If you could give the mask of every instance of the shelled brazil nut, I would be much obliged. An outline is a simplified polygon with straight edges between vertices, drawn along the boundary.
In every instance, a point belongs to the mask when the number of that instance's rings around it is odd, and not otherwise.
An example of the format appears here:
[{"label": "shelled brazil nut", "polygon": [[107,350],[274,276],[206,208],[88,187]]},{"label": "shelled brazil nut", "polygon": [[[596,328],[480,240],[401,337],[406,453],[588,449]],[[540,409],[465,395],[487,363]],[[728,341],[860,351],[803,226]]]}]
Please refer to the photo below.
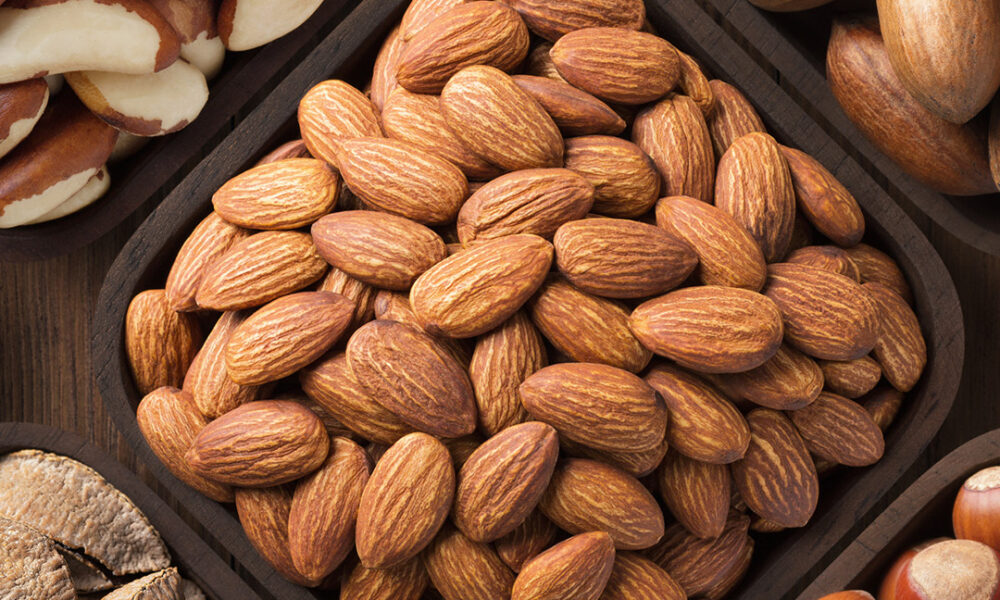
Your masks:
[{"label": "shelled brazil nut", "polygon": [[[215,194],[215,209],[183,246],[165,287],[139,295],[125,320],[126,344],[143,400],[137,417],[150,445],[179,478],[225,502],[231,493],[250,540],[286,578],[317,586],[339,567],[328,555],[344,558],[345,589],[379,580],[392,567],[418,598],[427,580],[446,598],[480,597],[485,587],[523,598],[547,597],[566,584],[559,565],[591,564],[573,585],[592,598],[652,582],[660,597],[725,596],[747,568],[754,545],[747,531],[803,526],[816,508],[820,486],[816,463],[870,464],[882,455],[882,435],[927,358],[905,279],[891,257],[859,242],[865,227],[855,201],[818,162],[787,156],[737,90],[726,90],[731,109],[715,113],[713,86],[692,61],[655,35],[625,28],[609,32],[600,19],[570,26],[552,47],[530,48],[532,22],[566,19],[558,7],[477,2],[443,10],[408,39],[401,29],[390,35],[373,72],[370,98],[343,81],[320,82],[300,103],[299,122],[308,156],[266,162],[236,177]],[[839,376],[860,402],[825,391],[820,360]],[[573,163],[565,128],[588,139],[586,163]],[[525,86],[505,72],[527,60],[528,76],[549,77],[546,85]],[[863,384],[853,378],[852,361],[890,373],[884,386],[863,367]],[[402,104],[415,127],[393,129],[386,115]],[[302,186],[301,168],[324,173],[325,185]],[[617,112],[633,140],[608,136]],[[683,524],[667,526],[658,494]],[[773,406],[783,389],[795,392],[797,403]],[[461,576],[457,564],[476,565],[475,582]],[[437,104],[406,87],[441,93]],[[650,68],[667,81],[644,86]],[[702,515],[704,495],[719,509]],[[557,528],[573,536],[554,546]],[[848,244],[834,248],[818,231]],[[224,317],[212,327],[209,306]],[[434,8],[421,1],[409,14]],[[620,517],[625,505],[637,518]]]}]

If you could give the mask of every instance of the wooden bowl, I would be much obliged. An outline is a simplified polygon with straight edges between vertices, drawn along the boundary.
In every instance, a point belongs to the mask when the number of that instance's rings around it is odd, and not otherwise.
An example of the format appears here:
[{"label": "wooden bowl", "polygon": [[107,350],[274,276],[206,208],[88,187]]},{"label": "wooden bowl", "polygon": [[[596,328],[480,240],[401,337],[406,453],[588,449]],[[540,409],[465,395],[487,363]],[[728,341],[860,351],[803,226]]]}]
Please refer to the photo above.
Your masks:
[{"label": "wooden bowl", "polygon": [[[882,461],[872,468],[840,471],[824,485],[814,522],[800,531],[756,538],[759,550],[745,584],[732,596],[741,600],[782,598],[802,589],[804,575],[877,514],[881,501],[934,437],[953,403],[962,367],[964,337],[957,295],[939,256],[911,221],[843,151],[698,7],[686,0],[658,0],[647,2],[649,18],[659,31],[718,73],[746,70],[748,75],[735,83],[770,102],[757,105],[778,139],[809,151],[830,168],[859,199],[868,219],[869,240],[896,256],[910,280],[928,344],[929,362],[923,377],[887,436],[887,451]],[[177,187],[137,231],[112,266],[99,297],[92,343],[96,375],[105,404],[122,432],[150,468],[194,515],[202,520],[237,559],[259,576],[274,572],[250,549],[232,512],[192,491],[171,475],[151,452],[136,424],[134,411],[140,399],[131,378],[123,347],[124,316],[130,299],[140,290],[162,287],[173,256],[194,225],[211,210],[210,196],[220,185],[278,143],[292,136],[298,99],[314,84],[331,76],[352,80],[357,68],[371,65],[374,48],[406,7],[406,0],[367,0],[273,91],[245,121]],[[311,598],[307,591],[283,582],[279,591],[282,598]]]},{"label": "wooden bowl", "polygon": [[258,600],[259,598],[252,590],[167,504],[126,468],[105,453],[76,434],[37,424],[0,422],[0,454],[23,449],[37,449],[69,457],[94,469],[111,484],[131,499],[157,530],[169,548],[173,561],[180,569],[183,576],[196,582],[209,597],[215,600]]},{"label": "wooden bowl", "polygon": [[[232,130],[233,121],[242,117],[260,97],[258,91],[269,89],[287,68],[305,56],[316,41],[330,32],[358,0],[326,0],[309,20],[292,33],[260,48],[245,52],[228,52],[222,72],[210,83],[209,99],[196,121],[177,133],[153,139],[135,155],[121,163],[110,166],[111,188],[103,197],[90,206],[64,218],[36,225],[0,230],[0,261],[38,260],[69,253],[92,242],[107,233],[147,201],[162,199],[200,159]],[[67,86],[61,93],[73,93]]]},{"label": "wooden bowl", "polygon": [[900,554],[916,544],[939,537],[953,537],[951,513],[957,493],[966,479],[982,468],[1000,465],[1000,430],[994,430],[970,441],[952,452],[921,476],[850,544],[815,580],[798,598],[798,600],[815,600],[826,594],[846,589],[865,589],[875,594],[886,573]]}]

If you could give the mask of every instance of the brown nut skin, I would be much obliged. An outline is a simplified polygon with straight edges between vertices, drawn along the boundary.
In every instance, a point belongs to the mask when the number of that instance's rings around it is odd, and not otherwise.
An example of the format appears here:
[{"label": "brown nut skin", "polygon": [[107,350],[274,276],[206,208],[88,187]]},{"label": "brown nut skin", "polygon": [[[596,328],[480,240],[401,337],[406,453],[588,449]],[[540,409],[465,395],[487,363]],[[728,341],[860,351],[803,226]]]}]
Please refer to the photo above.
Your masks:
[{"label": "brown nut skin", "polygon": [[988,467],[977,472],[967,479],[959,491],[953,507],[952,520],[954,531],[957,538],[977,541],[986,544],[995,550],[1000,547],[1000,529],[997,525],[998,504],[997,500],[1000,487],[1000,467]]}]

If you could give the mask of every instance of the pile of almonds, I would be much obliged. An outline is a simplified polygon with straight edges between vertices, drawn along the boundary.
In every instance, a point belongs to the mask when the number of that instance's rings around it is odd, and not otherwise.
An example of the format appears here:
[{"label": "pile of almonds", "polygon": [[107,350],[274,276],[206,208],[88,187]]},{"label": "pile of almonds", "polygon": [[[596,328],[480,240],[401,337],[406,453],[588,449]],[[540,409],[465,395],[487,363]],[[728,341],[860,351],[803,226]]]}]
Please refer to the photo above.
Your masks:
[{"label": "pile of almonds", "polygon": [[254,547],[288,578],[306,586],[341,587],[341,598],[419,599],[429,584],[447,599],[724,598],[747,571],[754,543],[747,533],[805,526],[816,508],[820,470],[876,463],[883,453],[883,434],[926,364],[926,351],[907,283],[891,257],[861,242],[865,222],[855,199],[817,160],[776,143],[744,96],[722,81],[709,81],[692,59],[646,29],[643,3],[634,0],[468,2],[415,0],[380,50],[367,94],[342,81],[322,81],[303,97],[297,114],[303,139],[283,146],[217,190],[213,211],[183,244],[163,288],[136,295],[127,312],[126,346],[142,401],[136,418],[151,447],[175,475],[213,500],[232,502]]}]

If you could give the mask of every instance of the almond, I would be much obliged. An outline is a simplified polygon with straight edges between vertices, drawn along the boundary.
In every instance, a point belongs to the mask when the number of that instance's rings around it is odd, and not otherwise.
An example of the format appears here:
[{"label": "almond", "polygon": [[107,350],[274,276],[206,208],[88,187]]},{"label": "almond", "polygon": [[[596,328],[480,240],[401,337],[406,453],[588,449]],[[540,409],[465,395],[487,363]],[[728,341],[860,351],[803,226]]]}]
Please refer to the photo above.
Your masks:
[{"label": "almond", "polygon": [[661,496],[673,516],[693,535],[700,538],[713,539],[721,535],[725,528],[730,505],[730,497],[731,477],[727,466],[698,461],[687,457],[677,452],[669,452],[658,470],[658,483]]},{"label": "almond", "polygon": [[676,86],[680,77],[680,60],[673,46],[661,38],[648,33],[609,27],[590,27],[570,32],[558,39],[550,52],[552,60],[561,76],[575,86],[604,100],[631,105],[645,104],[661,98]]},{"label": "almond", "polygon": [[447,526],[436,538],[424,555],[424,563],[434,587],[445,600],[492,600],[498,598],[509,598],[515,579],[514,575],[490,545],[472,541],[461,532]]},{"label": "almond", "polygon": [[791,421],[780,412],[764,408],[752,410],[747,417],[751,432],[751,442],[745,457],[731,466],[735,488],[749,508],[762,517],[784,527],[802,527],[809,521],[817,505],[819,484],[816,470],[805,443]]},{"label": "almond", "polygon": [[562,452],[569,456],[588,458],[604,462],[618,468],[635,477],[642,478],[656,470],[663,460],[668,450],[668,443],[666,438],[657,446],[649,450],[638,452],[632,452],[597,450],[565,438],[560,439],[560,447]]},{"label": "almond", "polygon": [[168,304],[164,290],[146,290],[134,297],[130,303],[126,314],[125,331],[126,352],[137,389],[143,396],[162,386],[179,387],[189,366],[197,353],[201,340],[201,333],[198,320],[194,315],[175,312]]},{"label": "almond", "polygon": [[323,424],[315,414],[293,401],[264,400],[249,403],[233,410],[208,424],[198,435],[184,457],[196,473],[218,482],[244,487],[264,487],[280,485],[297,479],[317,469],[328,456],[329,440]]},{"label": "almond", "polygon": [[913,295],[905,276],[895,261],[885,253],[869,245],[862,243],[845,250],[847,254],[858,268],[861,276],[861,283],[876,282],[882,284],[897,293],[909,304],[913,305]]},{"label": "almond", "polygon": [[339,187],[339,179],[335,171],[322,161],[310,158],[293,158],[257,166],[234,177],[228,181],[213,194],[212,202],[216,212],[229,222],[242,227],[261,230],[296,229],[308,225],[333,209],[337,202]]},{"label": "almond", "polygon": [[700,597],[722,581],[735,564],[741,563],[747,546],[753,542],[747,534],[749,526],[749,518],[740,515],[731,518],[727,523],[722,535],[714,539],[699,539],[690,534],[685,528],[678,524],[668,528],[661,542],[647,552],[647,556],[671,575],[689,597]]},{"label": "almond", "polygon": [[[498,69],[487,66],[472,66],[462,70],[452,77],[441,92],[441,110],[450,129],[467,147],[480,157],[505,170],[563,166],[563,139],[556,124],[540,104],[518,86],[510,76]],[[504,5],[495,2],[479,4]]]},{"label": "almond", "polygon": [[347,345],[348,363],[357,380],[370,396],[409,425],[419,430],[445,437],[459,437],[470,433],[475,429],[476,413],[473,391],[465,370],[438,344],[427,334],[412,325],[392,321],[376,320],[361,327],[352,335]]},{"label": "almond", "polygon": [[532,32],[550,41],[555,41],[569,32],[581,29],[596,27],[614,27],[639,31],[644,21],[646,12],[644,4],[638,0],[622,0],[610,4],[605,0],[570,0],[557,3],[545,2],[541,0],[504,0],[520,14]]},{"label": "almond", "polygon": [[875,387],[882,378],[882,369],[877,361],[867,356],[858,359],[847,361],[818,361],[823,373],[826,388],[837,394],[848,398],[855,399],[865,395]]},{"label": "almond", "polygon": [[630,327],[640,341],[653,352],[672,359],[682,366],[701,372],[714,373],[741,372],[760,366],[774,355],[780,346],[783,332],[780,313],[773,301],[763,295],[747,290],[717,286],[701,286],[677,290],[644,303],[635,309],[630,317]]},{"label": "almond", "polygon": [[706,600],[722,600],[729,596],[730,592],[742,581],[749,569],[754,551],[755,542],[752,538],[747,537],[741,553],[736,556],[734,560],[725,565],[714,579],[714,583],[705,593]]},{"label": "almond", "polygon": [[309,580],[296,571],[290,555],[287,524],[293,496],[284,486],[265,488],[236,488],[235,493],[236,508],[239,520],[252,546],[284,577],[300,585],[311,586],[319,585],[319,581]]},{"label": "almond", "polygon": [[780,146],[780,150],[788,165],[795,191],[798,207],[815,228],[835,243],[841,246],[848,247],[856,245],[865,233],[865,220],[857,201],[849,191],[818,161],[802,151],[784,146]]},{"label": "almond", "polygon": [[302,136],[311,155],[337,167],[337,157],[342,141],[359,137],[378,137],[383,135],[376,110],[369,99],[361,92],[345,82],[337,80],[327,80],[317,84],[306,93],[299,102],[298,111],[298,123]]},{"label": "almond", "polygon": [[191,233],[178,252],[167,277],[165,288],[166,298],[171,309],[178,311],[190,311],[198,308],[195,298],[199,286],[205,273],[213,262],[225,253],[234,244],[246,238],[250,233],[226,221],[217,213],[213,211]]},{"label": "almond", "polygon": [[656,205],[656,219],[657,225],[688,244],[699,258],[694,274],[702,284],[745,288],[757,292],[763,287],[766,277],[766,266],[763,254],[756,240],[728,213],[710,204],[685,196],[661,198]]},{"label": "almond", "polygon": [[715,111],[707,121],[716,158],[721,158],[736,139],[754,132],[766,133],[766,128],[756,111],[743,94],[735,87],[720,80],[710,80],[709,85],[715,99]]},{"label": "almond", "polygon": [[145,440],[157,456],[177,478],[211,499],[220,502],[233,502],[233,490],[227,486],[219,484],[196,473],[185,460],[184,455],[199,433],[208,423],[195,406],[191,395],[175,388],[161,387],[146,395],[139,404],[136,413],[137,422]]},{"label": "almond", "polygon": [[874,353],[887,380],[897,389],[903,392],[910,391],[919,380],[927,361],[927,349],[917,316],[903,298],[884,285],[874,282],[869,282],[862,285],[877,307],[879,323],[878,336],[875,344]]},{"label": "almond", "polygon": [[840,274],[850,278],[860,283],[860,271],[844,250],[836,246],[826,245],[822,246],[807,246],[794,250],[787,255],[785,262],[808,265]]},{"label": "almond", "polygon": [[566,82],[558,72],[551,58],[550,53],[553,44],[548,42],[540,42],[531,49],[527,58],[524,63],[524,72],[530,75],[540,76],[559,81]]},{"label": "almond", "polygon": [[627,127],[625,121],[605,103],[591,95],[565,82],[544,77],[529,75],[515,75],[513,79],[515,83],[539,102],[566,136],[577,136],[597,134],[618,135]]},{"label": "almond", "polygon": [[624,219],[590,218],[566,223],[558,229],[553,239],[557,265],[561,273],[573,284],[584,291],[601,296],[616,298],[642,298],[661,294],[681,284],[693,270],[697,262],[697,255],[686,243],[675,238],[664,230],[655,226]]},{"label": "almond", "polygon": [[649,362],[653,354],[640,344],[629,328],[629,314],[626,308],[614,301],[594,296],[578,289],[560,277],[551,276],[530,302],[531,318],[548,341],[560,351],[575,361],[587,363],[601,363],[634,372],[641,371]]},{"label": "almond", "polygon": [[618,552],[615,557],[613,569],[607,585],[600,599],[605,600],[686,600],[687,596],[681,586],[660,566],[639,554],[627,552]]},{"label": "almond", "polygon": [[859,400],[862,405],[882,431],[885,432],[894,420],[901,406],[903,399],[903,394],[897,390],[888,386],[880,386]]},{"label": "almond", "polygon": [[184,378],[183,389],[190,394],[195,405],[202,415],[210,420],[214,419],[247,402],[260,399],[262,391],[259,385],[241,385],[234,382],[229,375],[225,361],[225,349],[232,335],[249,315],[244,312],[225,312],[219,318],[189,367]]},{"label": "almond", "polygon": [[805,408],[790,412],[790,417],[812,453],[832,462],[849,466],[868,466],[875,463],[882,457],[884,450],[884,441],[881,431],[868,412],[857,403],[832,393],[824,392],[815,401]]},{"label": "almond", "polygon": [[779,410],[794,410],[808,405],[819,395],[824,386],[824,372],[815,361],[791,347],[783,344],[772,358],[759,367],[742,373],[719,375],[715,380],[727,395],[738,401],[748,401],[758,405]]},{"label": "almond", "polygon": [[465,463],[459,474],[454,509],[454,520],[459,529],[474,542],[491,542],[513,531],[535,508],[549,482],[557,460],[559,445],[555,430],[545,423],[531,422],[511,427],[492,437],[476,449]]},{"label": "almond", "polygon": [[547,548],[557,533],[556,527],[540,512],[535,510],[517,527],[510,533],[499,539],[493,544],[500,558],[515,572],[519,572],[525,563],[539,554]]},{"label": "almond", "polygon": [[[371,81],[370,100],[378,113],[384,110],[386,103],[392,92],[400,87],[396,79],[399,61],[406,42],[401,33],[402,25],[397,25],[388,35],[382,45],[376,57],[373,69]],[[456,0],[444,0],[450,2]]]},{"label": "almond", "polygon": [[396,215],[360,210],[352,210],[327,215],[313,224],[312,231],[318,252],[327,262],[355,278],[376,287],[397,290],[406,290],[419,275],[448,255],[444,242],[434,231],[413,221]]},{"label": "almond", "polygon": [[225,357],[227,371],[234,382],[243,385],[259,384],[274,381],[289,376],[322,356],[338,339],[350,323],[354,309],[354,303],[343,296],[329,292],[300,292],[275,300],[258,310],[237,327],[226,344]]},{"label": "almond", "polygon": [[404,13],[399,25],[402,41],[406,42],[439,17],[456,6],[463,4],[466,0],[412,0]]},{"label": "almond", "polygon": [[372,286],[352,277],[343,271],[332,266],[318,285],[317,291],[325,291],[340,294],[354,302],[355,308],[350,327],[353,329],[371,320],[374,315],[374,303],[376,291]]},{"label": "almond", "polygon": [[[376,295],[375,304],[375,316],[379,319],[398,321],[412,325],[423,331],[423,326],[413,310],[408,295],[404,293],[382,290]],[[469,366],[473,349],[470,345],[470,340],[461,340],[441,335],[430,335],[440,345],[460,364],[464,366]]]},{"label": "almond", "polygon": [[750,433],[746,422],[738,410],[712,386],[698,377],[668,363],[656,364],[647,374],[645,380],[663,399],[670,414],[666,434],[669,445],[682,454],[700,461],[719,464],[728,464],[743,457],[749,443]]},{"label": "almond", "polygon": [[475,433],[458,438],[442,438],[441,440],[448,450],[451,457],[453,465],[458,472],[461,469],[471,456],[484,442],[483,438]]},{"label": "almond", "polygon": [[493,239],[519,233],[532,233],[550,239],[559,227],[565,223],[583,218],[593,206],[594,188],[583,176],[567,169],[526,169],[504,175],[486,184],[475,192],[465,203],[458,214],[457,228],[460,241],[467,246],[475,240]]},{"label": "almond", "polygon": [[196,302],[200,308],[221,311],[237,310],[258,306],[314,283],[325,273],[327,266],[317,252],[312,239],[308,234],[291,231],[260,232],[235,242],[225,254],[213,262],[204,273],[196,295]]},{"label": "almond", "polygon": [[795,214],[795,197],[789,170],[776,142],[771,136],[761,133],[752,133],[735,140],[719,161],[715,192],[715,205],[731,215],[750,232],[760,245],[766,260],[771,263],[784,257],[789,245]]},{"label": "almond", "polygon": [[350,368],[346,353],[341,352],[323,358],[302,371],[299,378],[302,388],[311,400],[317,403],[351,430],[365,439],[381,443],[391,444],[403,436],[415,430],[376,401],[357,380]]},{"label": "almond", "polygon": [[369,476],[368,458],[363,449],[347,438],[331,438],[329,456],[319,469],[296,484],[291,505],[288,523],[289,544],[291,557],[297,571],[312,580],[322,580],[339,566],[353,548],[356,518],[362,493]]},{"label": "almond", "polygon": [[486,65],[505,71],[513,69],[526,57],[530,41],[527,27],[515,11],[500,2],[466,2],[454,7],[434,19],[409,39],[400,59],[396,79],[404,88],[417,93],[439,93],[456,73],[471,65]]},{"label": "almond", "polygon": [[611,366],[586,363],[563,363],[544,368],[527,378],[519,389],[522,402],[534,418],[552,425],[566,438],[600,450],[639,452],[658,447],[664,437],[667,421],[667,409],[655,390],[634,374]]},{"label": "almond", "polygon": [[431,542],[446,519],[454,496],[455,475],[447,449],[438,440],[424,433],[415,433],[405,436],[391,446],[375,467],[362,494],[356,532],[357,551],[362,563],[369,568],[384,568],[398,565],[416,556]]},{"label": "almond", "polygon": [[[605,531],[610,535],[617,550],[633,550],[647,548],[659,541],[664,531],[663,514],[654,497],[637,479],[614,467],[598,461],[571,458],[559,462],[540,504],[541,511],[560,528],[575,535],[589,531]],[[527,573],[530,563],[521,572]]]},{"label": "almond", "polygon": [[345,600],[421,600],[428,585],[428,576],[422,561],[418,556],[396,566],[382,569],[369,569],[359,562],[346,574],[341,587],[341,597]]},{"label": "almond", "polygon": [[769,266],[768,281],[764,293],[780,308],[786,340],[794,347],[816,358],[831,360],[852,360],[868,354],[874,348],[879,329],[878,313],[875,303],[867,291],[855,281],[842,275],[814,267],[799,264],[780,263]]},{"label": "almond", "polygon": [[599,600],[612,571],[615,551],[611,538],[604,532],[591,532],[574,536],[552,547],[534,558],[525,565],[515,581],[511,598],[517,600]]},{"label": "almond", "polygon": [[685,195],[710,203],[714,195],[715,170],[715,159],[712,153],[712,142],[702,113],[692,99],[686,96],[675,95],[645,109],[637,115],[633,126],[632,141],[651,157],[662,177],[661,194],[665,196]]},{"label": "almond", "polygon": [[282,144],[259,159],[255,166],[259,166],[283,160],[298,158],[312,158],[303,139],[297,139]]},{"label": "almond", "polygon": [[404,217],[423,224],[444,224],[452,221],[468,194],[467,182],[463,173],[447,160],[407,142],[382,138],[358,138],[342,142],[338,156],[340,172],[349,188],[371,208]]},{"label": "almond", "polygon": [[660,177],[651,158],[636,145],[621,138],[599,135],[576,137],[565,141],[565,167],[581,175],[594,186],[594,201],[591,210],[596,213],[611,217],[628,218],[640,217],[651,209],[658,197]]},{"label": "almond", "polygon": [[683,94],[692,98],[701,111],[707,121],[715,114],[716,105],[715,94],[709,81],[702,69],[694,58],[682,52],[678,51],[680,62],[680,78],[677,86]]},{"label": "almond", "polygon": [[475,392],[480,430],[489,435],[495,435],[507,428],[527,420],[528,415],[521,402],[518,393],[518,386],[530,375],[547,365],[547,353],[543,339],[525,313],[519,311],[502,325],[478,338],[469,367],[469,376]]},{"label": "almond", "polygon": [[410,301],[414,312],[425,329],[432,334],[463,338],[476,336],[494,329],[513,315],[528,299],[543,282],[552,262],[552,246],[542,238],[532,235],[512,235],[484,243],[448,258],[428,270],[415,281],[410,292]]}]

